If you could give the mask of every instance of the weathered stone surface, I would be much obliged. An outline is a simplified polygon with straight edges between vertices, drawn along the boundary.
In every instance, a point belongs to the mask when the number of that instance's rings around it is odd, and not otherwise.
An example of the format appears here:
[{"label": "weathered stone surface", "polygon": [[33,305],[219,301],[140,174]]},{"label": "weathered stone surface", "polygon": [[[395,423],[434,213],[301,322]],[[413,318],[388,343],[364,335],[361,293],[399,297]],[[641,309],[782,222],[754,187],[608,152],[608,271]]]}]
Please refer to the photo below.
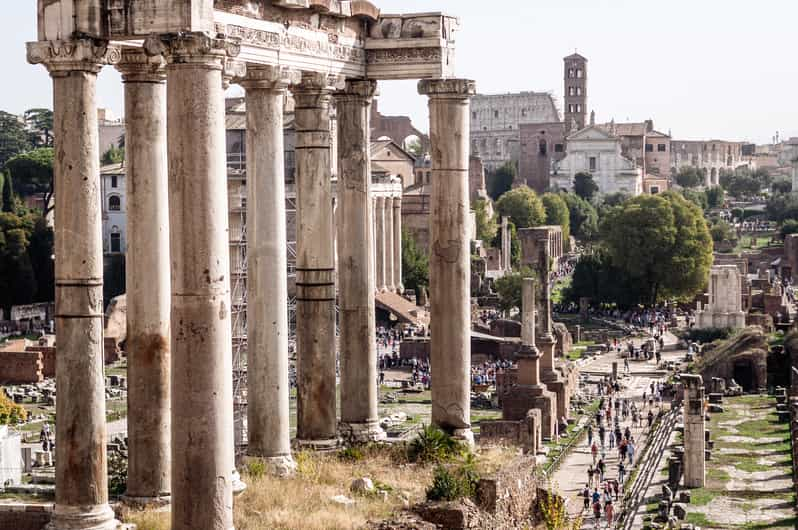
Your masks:
[{"label": "weathered stone surface", "polygon": [[375,487],[373,482],[369,477],[364,477],[353,480],[350,486],[350,491],[357,493],[370,493],[375,491]]},{"label": "weathered stone surface", "polygon": [[680,520],[685,520],[687,514],[684,505],[677,503],[672,506],[673,515]]},{"label": "weathered stone surface", "polygon": [[470,499],[460,499],[462,500],[449,502],[430,502],[417,506],[415,509],[419,515],[427,521],[433,523],[439,527],[449,530],[460,530],[474,528],[478,528],[480,517],[479,509]]}]

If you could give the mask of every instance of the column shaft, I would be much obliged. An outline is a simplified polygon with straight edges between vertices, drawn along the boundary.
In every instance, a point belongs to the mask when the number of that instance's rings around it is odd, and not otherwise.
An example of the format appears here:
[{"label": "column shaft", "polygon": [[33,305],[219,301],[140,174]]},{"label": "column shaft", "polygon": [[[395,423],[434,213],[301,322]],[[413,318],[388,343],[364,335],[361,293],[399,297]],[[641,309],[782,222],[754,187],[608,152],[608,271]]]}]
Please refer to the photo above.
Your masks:
[{"label": "column shaft", "polygon": [[386,199],[382,196],[377,196],[375,202],[376,206],[374,214],[375,216],[375,228],[376,250],[375,254],[376,262],[376,292],[384,292],[387,286],[386,277],[386,225],[385,221]]},{"label": "column shaft", "polygon": [[28,45],[28,60],[33,63],[44,63],[53,78],[54,108],[54,169],[55,187],[58,192],[55,214],[55,272],[56,340],[58,347],[56,374],[59,396],[56,407],[56,477],[55,506],[51,524],[54,529],[112,529],[118,524],[108,503],[106,455],[106,433],[103,337],[103,261],[98,128],[96,106],[96,78],[102,64],[118,59],[118,49],[86,40],[75,40],[63,42],[37,42]]},{"label": "column shaft", "polygon": [[169,161],[169,184],[172,273],[172,462],[172,529],[179,530],[203,528],[232,529],[232,476],[234,464],[230,273],[228,230],[225,137],[225,109],[222,85],[222,68],[228,53],[235,53],[224,40],[193,33],[170,38],[167,44],[167,86]]},{"label": "column shaft", "polygon": [[394,257],[393,253],[394,247],[394,230],[393,226],[394,222],[394,218],[393,197],[385,197],[385,224],[384,229],[385,239],[384,244],[385,252],[384,265],[385,269],[386,291],[396,292],[394,274]]},{"label": "column shaft", "polygon": [[170,276],[165,74],[161,57],[150,59],[141,50],[132,49],[123,51],[123,60],[119,66],[125,85],[127,224],[126,290],[127,296],[128,421],[128,473],[126,497],[133,503],[149,504],[168,501],[171,489],[170,430]]},{"label": "column shaft", "polygon": [[474,82],[448,78],[447,80],[422,80],[419,84],[419,93],[429,95],[430,131],[433,152],[430,230],[431,251],[430,262],[432,422],[444,429],[473,441],[470,427],[470,255],[468,231],[469,193],[468,169],[469,165],[469,100],[475,91]]},{"label": "column shaft", "polygon": [[377,380],[377,359],[375,329],[375,280],[373,274],[373,254],[372,207],[370,193],[371,176],[369,143],[370,139],[370,105],[376,89],[376,81],[354,81],[348,83],[345,91],[337,96],[339,150],[338,155],[338,239],[340,324],[341,412],[342,433],[351,440],[360,442],[385,438],[385,434],[379,426]]},{"label": "column shaft", "polygon": [[287,248],[286,233],[283,119],[285,90],[290,72],[276,68],[249,68],[246,79],[242,84],[246,90],[247,130],[247,345],[247,373],[248,455],[271,459],[279,475],[290,472],[295,466],[291,457],[289,424]]},{"label": "column shaft", "polygon": [[330,93],[328,76],[320,74],[305,74],[299,87],[294,90],[296,119],[297,257],[297,329],[296,333],[298,394],[297,411],[297,438],[303,443],[315,447],[326,448],[337,444],[335,325],[335,266],[333,244],[333,223],[331,179],[330,128]]},{"label": "column shaft", "polygon": [[397,292],[404,293],[404,288],[402,278],[402,197],[393,197],[393,257],[394,275],[393,273],[394,282]]}]

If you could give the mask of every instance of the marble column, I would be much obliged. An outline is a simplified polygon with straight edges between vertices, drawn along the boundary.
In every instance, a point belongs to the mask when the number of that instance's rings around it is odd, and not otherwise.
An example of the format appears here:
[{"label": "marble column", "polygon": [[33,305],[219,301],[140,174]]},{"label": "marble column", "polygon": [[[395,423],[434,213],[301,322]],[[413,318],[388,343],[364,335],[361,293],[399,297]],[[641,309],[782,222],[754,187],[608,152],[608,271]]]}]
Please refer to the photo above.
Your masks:
[{"label": "marble column", "polygon": [[469,129],[470,125],[469,100],[475,93],[474,81],[458,79],[435,79],[419,81],[419,93],[429,96],[430,132],[432,148],[432,176],[430,231],[431,372],[432,386],[432,422],[452,434],[473,443],[470,419],[470,341],[471,319],[470,296],[470,243],[468,233],[469,195]]},{"label": "marble column", "polygon": [[299,72],[272,66],[250,66],[241,84],[246,89],[247,141],[247,382],[248,455],[265,460],[272,472],[280,476],[290,475],[297,467],[291,455],[289,423],[289,387],[287,251],[283,125],[284,102],[287,86],[299,81]]},{"label": "marble column", "polygon": [[227,58],[238,54],[238,46],[226,39],[209,37],[204,32],[148,38],[145,46],[149,53],[165,52],[167,60],[167,116],[170,228],[172,274],[172,530],[211,528],[221,530],[234,528],[232,510],[234,455],[230,277],[225,124],[222,72]]},{"label": "marble column", "polygon": [[341,375],[341,433],[349,442],[365,442],[384,439],[385,434],[378,424],[377,358],[375,328],[375,280],[372,274],[373,239],[370,188],[371,179],[370,156],[370,112],[372,99],[376,91],[376,81],[348,81],[344,91],[336,96],[339,146],[338,155],[338,240],[340,331],[339,343]]},{"label": "marble column", "polygon": [[315,73],[303,73],[301,84],[294,89],[296,134],[297,240],[296,319],[298,400],[297,405],[297,440],[300,445],[317,449],[331,449],[338,445],[336,409],[335,265],[331,178],[330,110],[331,90],[331,76]]},{"label": "marble column", "polygon": [[393,197],[393,251],[393,276],[395,289],[400,294],[404,293],[404,287],[402,281],[402,197]]},{"label": "marble column", "polygon": [[126,502],[139,505],[164,504],[169,502],[171,489],[170,428],[171,403],[170,398],[170,274],[166,110],[166,78],[162,56],[150,57],[137,47],[123,50],[118,68],[122,74],[125,91],[127,218],[126,290],[127,296],[128,417],[128,472]]},{"label": "marble column", "polygon": [[387,269],[386,262],[386,225],[385,221],[386,205],[386,198],[383,196],[378,196],[375,200],[376,205],[374,214],[375,216],[375,228],[376,250],[375,254],[376,262],[376,292],[384,292],[387,290],[386,273]]},{"label": "marble column", "polygon": [[59,396],[56,407],[56,474],[55,503],[50,526],[55,530],[109,530],[119,526],[108,503],[106,449],[107,434],[106,429],[103,340],[103,256],[96,85],[96,79],[102,65],[117,62],[120,57],[119,49],[97,40],[77,39],[73,40],[28,43],[28,62],[45,65],[53,79],[54,109],[54,168],[55,188],[58,192],[55,213],[55,312],[57,352],[56,375]]},{"label": "marble column", "polygon": [[706,470],[705,451],[706,447],[705,428],[704,389],[703,380],[700,375],[688,374],[682,374],[681,379],[684,389],[685,396],[684,409],[684,486],[688,488],[700,488],[705,486],[706,476]]},{"label": "marble column", "polygon": [[385,225],[384,229],[385,239],[385,256],[384,260],[385,264],[386,291],[396,292],[394,273],[394,216],[393,197],[386,197],[385,202]]}]

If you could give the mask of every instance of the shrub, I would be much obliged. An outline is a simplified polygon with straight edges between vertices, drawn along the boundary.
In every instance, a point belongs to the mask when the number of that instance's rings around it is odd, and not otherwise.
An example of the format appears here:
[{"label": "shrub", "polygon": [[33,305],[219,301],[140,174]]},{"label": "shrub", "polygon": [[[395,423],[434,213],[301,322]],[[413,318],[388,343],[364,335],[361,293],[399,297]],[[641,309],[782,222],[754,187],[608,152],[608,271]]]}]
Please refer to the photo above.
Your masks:
[{"label": "shrub", "polygon": [[450,461],[466,453],[466,446],[456,439],[436,426],[429,425],[424,427],[419,436],[409,444],[407,451],[408,461],[418,463],[428,463],[432,462],[437,463]]},{"label": "shrub", "polygon": [[127,480],[128,464],[127,459],[124,455],[117,451],[109,451],[107,456],[108,460],[107,464],[108,484],[108,494],[113,497],[120,496],[126,492],[127,486]]},{"label": "shrub", "polygon": [[264,476],[266,472],[266,465],[262,460],[258,459],[251,459],[247,461],[247,475],[257,478]]},{"label": "shrub", "polygon": [[472,498],[475,496],[477,487],[479,480],[479,475],[475,468],[473,458],[470,454],[463,462],[456,465],[439,465],[435,467],[432,485],[427,489],[426,494],[427,500],[434,501],[450,501],[466,497]]},{"label": "shrub", "polygon": [[701,343],[709,343],[718,340],[725,340],[732,336],[735,331],[731,328],[710,328],[700,329],[694,328],[687,331],[684,335],[685,340],[698,342]]},{"label": "shrub", "polygon": [[27,418],[27,412],[22,406],[15,403],[0,389],[0,425],[9,424],[13,425],[25,421]]},{"label": "shrub", "polygon": [[351,446],[342,450],[338,453],[338,457],[343,461],[352,463],[361,461],[364,457],[363,451],[359,448],[355,446]]}]

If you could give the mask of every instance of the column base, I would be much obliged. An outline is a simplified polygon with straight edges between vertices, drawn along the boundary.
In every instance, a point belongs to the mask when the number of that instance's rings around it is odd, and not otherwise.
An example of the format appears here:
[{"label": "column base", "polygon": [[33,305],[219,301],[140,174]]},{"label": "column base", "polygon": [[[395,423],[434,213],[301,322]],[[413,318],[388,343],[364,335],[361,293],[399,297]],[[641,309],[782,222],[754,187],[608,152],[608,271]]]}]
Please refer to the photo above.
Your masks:
[{"label": "column base", "polygon": [[126,525],[117,520],[113,511],[109,504],[105,504],[89,507],[79,507],[58,505],[56,503],[50,523],[46,526],[46,530],[120,530],[134,528],[136,527],[131,525]]},{"label": "column base", "polygon": [[474,434],[470,427],[465,429],[455,429],[452,434],[452,436],[466,445],[469,449],[473,449],[475,446],[475,441]]},{"label": "column base", "polygon": [[359,423],[343,422],[339,424],[339,434],[346,444],[359,444],[379,441],[383,441],[387,439],[387,435],[376,420],[371,422]]},{"label": "column base", "polygon": [[319,452],[330,452],[339,449],[341,445],[341,440],[338,438],[330,438],[332,439],[308,440],[295,439],[294,443],[297,448],[301,450],[309,450]]},{"label": "column base", "polygon": [[266,467],[268,474],[281,478],[285,478],[293,476],[296,472],[297,468],[297,464],[290,454],[284,455],[267,457],[257,456],[249,456],[245,457],[245,463],[254,462],[263,463]]},{"label": "column base", "polygon": [[163,495],[151,497],[145,497],[131,496],[126,494],[121,497],[122,504],[131,508],[140,509],[145,509],[155,511],[167,511],[171,504],[171,495]]}]

